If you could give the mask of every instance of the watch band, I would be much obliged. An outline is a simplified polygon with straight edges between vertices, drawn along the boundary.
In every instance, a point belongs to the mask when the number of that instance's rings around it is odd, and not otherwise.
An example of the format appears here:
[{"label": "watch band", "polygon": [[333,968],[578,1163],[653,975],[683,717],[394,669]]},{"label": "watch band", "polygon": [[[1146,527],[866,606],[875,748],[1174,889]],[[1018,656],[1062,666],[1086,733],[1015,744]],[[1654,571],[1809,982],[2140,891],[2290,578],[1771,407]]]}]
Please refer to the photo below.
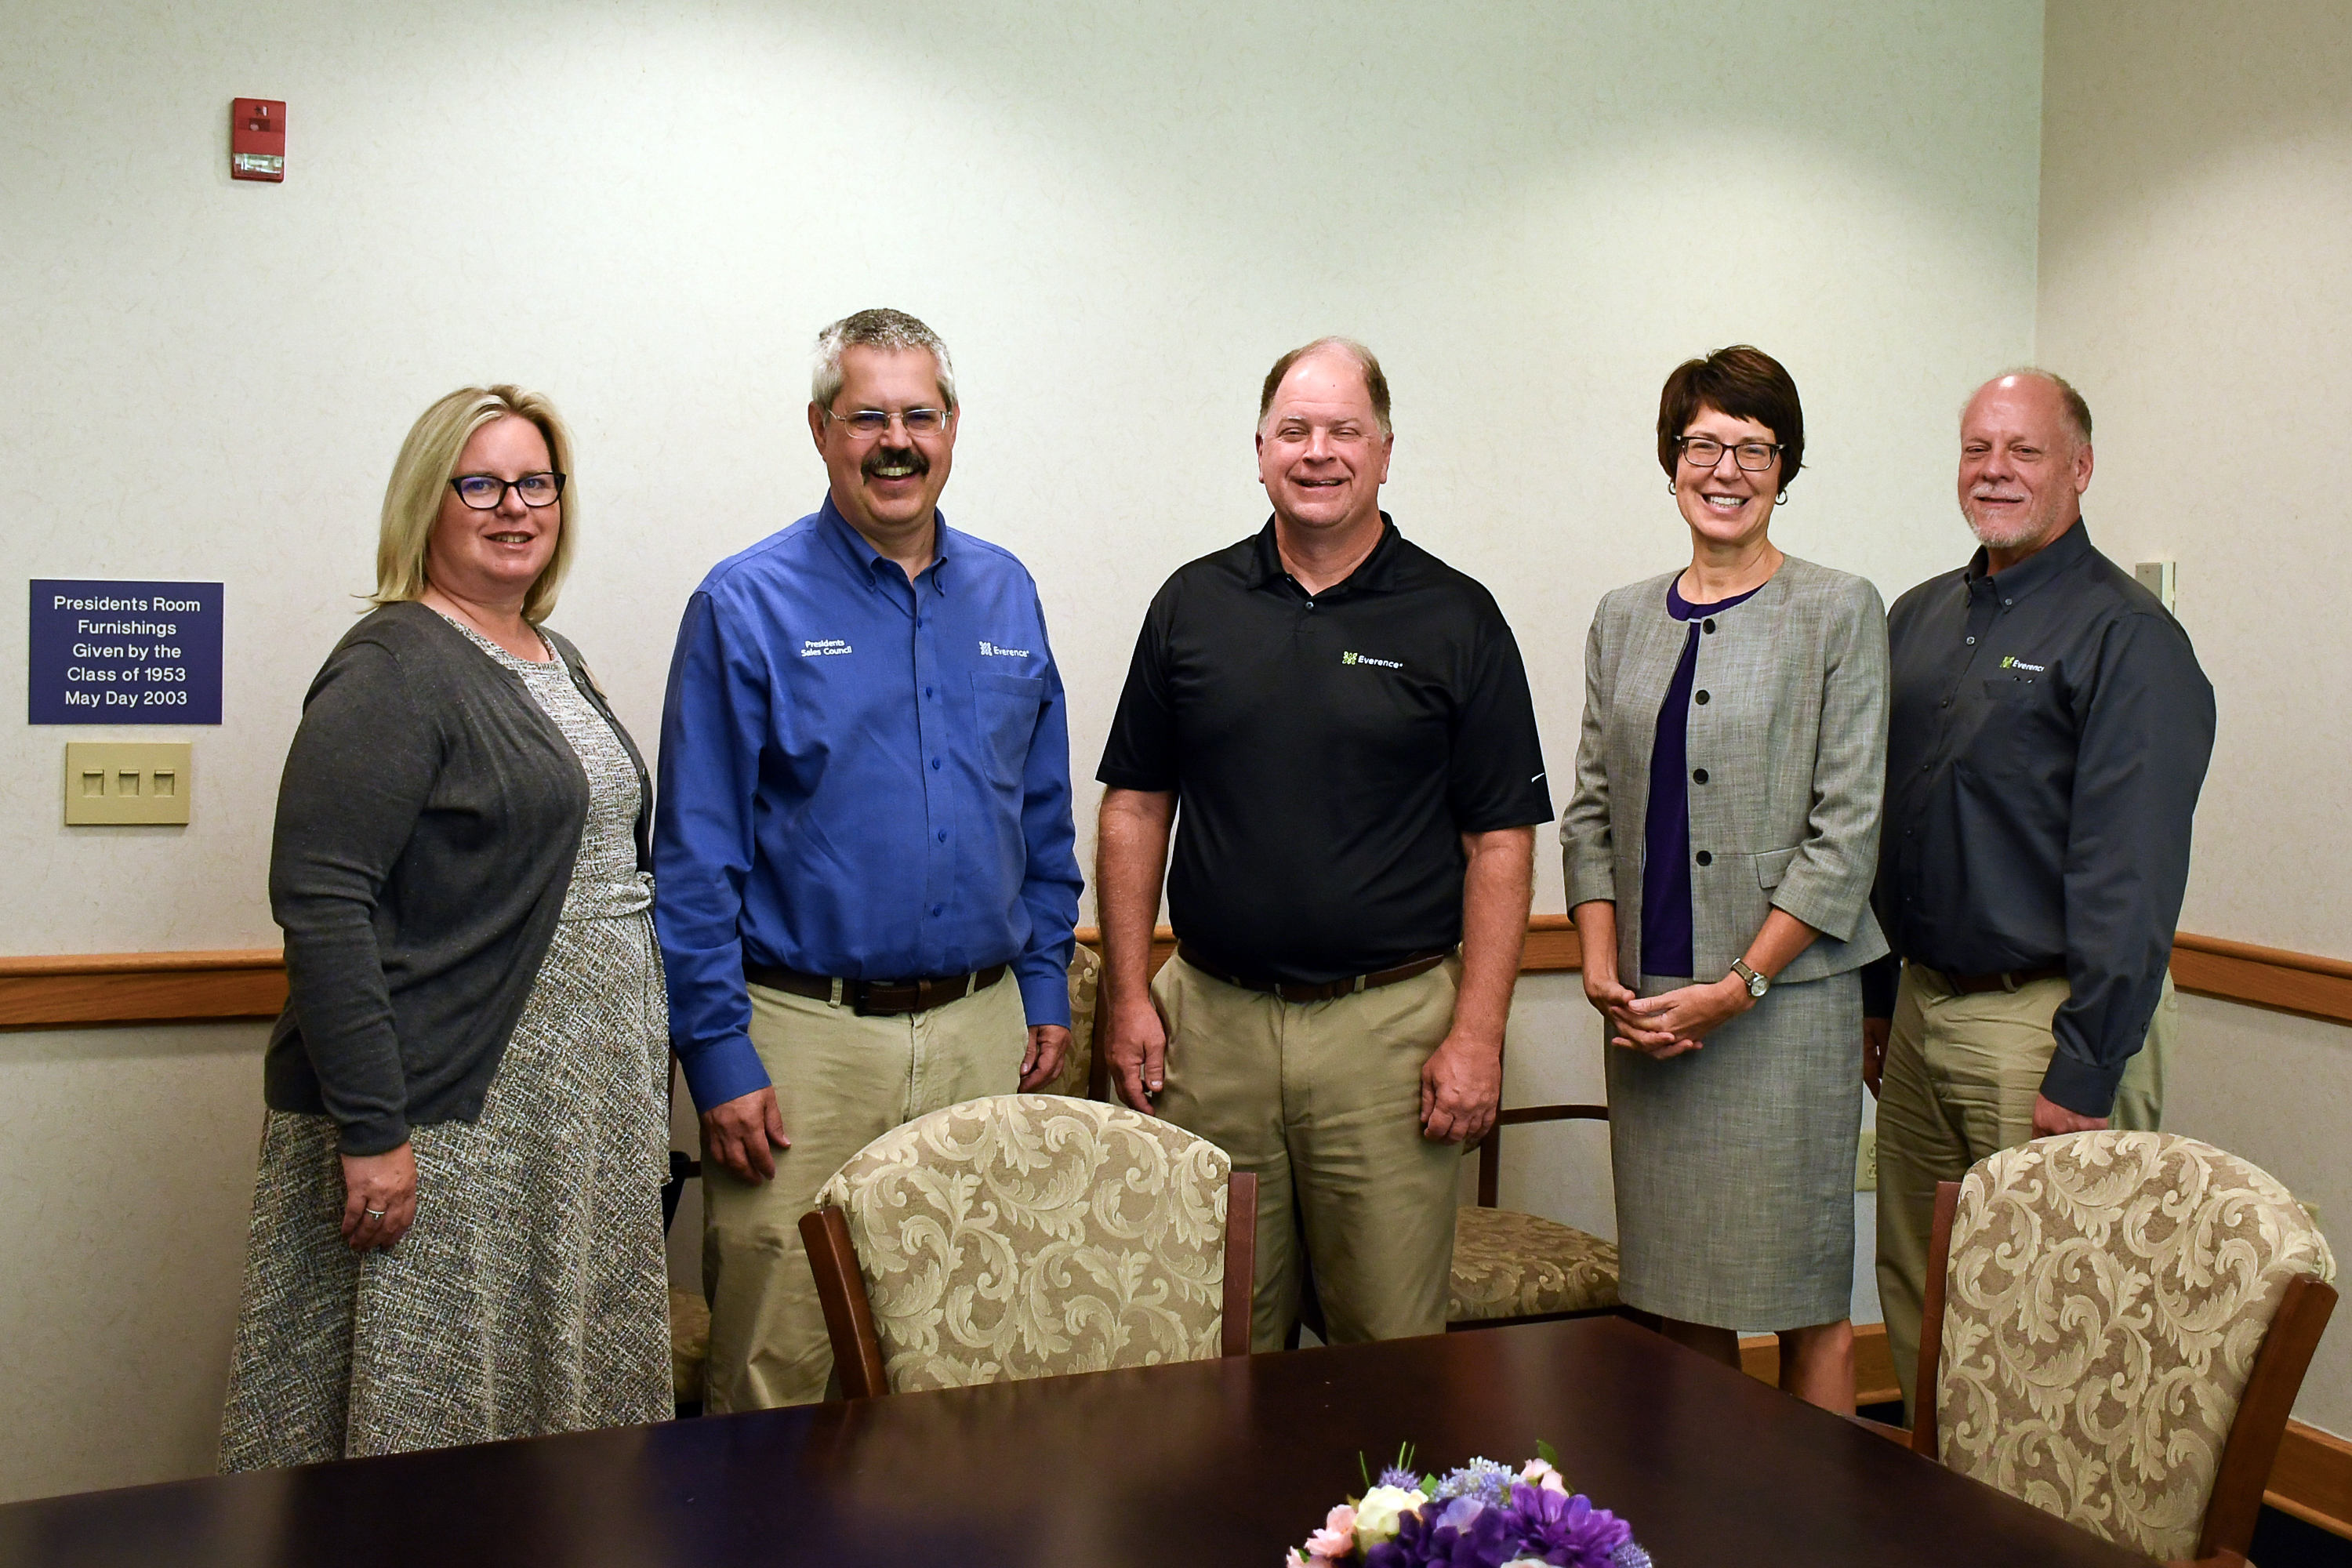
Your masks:
[{"label": "watch band", "polygon": [[1748,964],[1743,959],[1735,959],[1731,965],[1732,972],[1739,976],[1752,997],[1761,999],[1769,990],[1770,983],[1766,977]]}]

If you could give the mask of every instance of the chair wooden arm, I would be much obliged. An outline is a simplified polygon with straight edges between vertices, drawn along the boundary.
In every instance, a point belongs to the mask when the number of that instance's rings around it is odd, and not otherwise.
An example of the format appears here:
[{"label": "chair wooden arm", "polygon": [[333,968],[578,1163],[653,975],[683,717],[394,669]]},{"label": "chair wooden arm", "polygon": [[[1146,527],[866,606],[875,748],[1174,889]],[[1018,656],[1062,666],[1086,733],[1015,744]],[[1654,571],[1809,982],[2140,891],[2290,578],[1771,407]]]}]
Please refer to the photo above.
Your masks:
[{"label": "chair wooden arm", "polygon": [[1852,1415],[1846,1418],[1875,1435],[1906,1447],[1912,1447],[1913,1435],[1910,1430],[1857,1415]]},{"label": "chair wooden arm", "polygon": [[844,1394],[850,1398],[872,1397],[889,1392],[877,1331],[843,1209],[830,1204],[803,1215],[799,1225],[816,1286]]},{"label": "chair wooden arm", "polygon": [[1228,1215],[1224,1246],[1220,1354],[1226,1357],[1245,1356],[1251,1352],[1254,1299],[1257,1176],[1253,1173],[1233,1172],[1228,1180]]},{"label": "chair wooden arm", "polygon": [[1501,1129],[1505,1126],[1569,1120],[1607,1120],[1609,1112],[1606,1104],[1557,1104],[1502,1110],[1496,1123],[1477,1144],[1477,1206],[1494,1208],[1499,1203],[1499,1155]]}]

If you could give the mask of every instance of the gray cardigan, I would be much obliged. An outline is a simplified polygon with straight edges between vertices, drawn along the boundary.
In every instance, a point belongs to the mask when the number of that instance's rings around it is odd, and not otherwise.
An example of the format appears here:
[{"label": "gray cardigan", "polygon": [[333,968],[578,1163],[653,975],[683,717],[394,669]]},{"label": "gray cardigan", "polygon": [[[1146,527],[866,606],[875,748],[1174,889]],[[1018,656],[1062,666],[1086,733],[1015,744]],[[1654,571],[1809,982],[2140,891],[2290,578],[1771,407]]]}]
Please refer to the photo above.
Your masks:
[{"label": "gray cardigan", "polygon": [[[1878,853],[1889,697],[1888,648],[1882,602],[1869,581],[1789,556],[1755,596],[1709,619],[1698,643],[1695,702],[1688,714],[1689,762],[1709,779],[1688,793],[1692,850],[1708,852],[1709,864],[1692,868],[1694,958],[1699,978],[1719,977],[1745,952],[1773,906],[1822,932],[1779,976],[1790,984],[1853,970],[1888,950],[1868,902]],[[1668,573],[1609,593],[1597,609],[1587,643],[1585,705],[1573,795],[1560,820],[1569,907],[1602,899],[1616,902],[1621,980],[1637,985],[1649,767],[1660,708],[1688,636],[1688,626],[1666,612]]]},{"label": "gray cardigan", "polygon": [[[335,647],[310,688],[281,779],[268,881],[273,913],[285,933],[290,994],[265,1057],[265,1100],[272,1109],[331,1115],[348,1154],[383,1153],[407,1141],[410,1126],[474,1118],[554,934],[586,818],[590,786],[573,750],[515,676],[425,605],[397,602],[368,614]],[[636,765],[644,805],[636,822],[639,868],[650,870],[651,787],[641,758],[568,639],[541,628],[578,686],[612,726]]]}]

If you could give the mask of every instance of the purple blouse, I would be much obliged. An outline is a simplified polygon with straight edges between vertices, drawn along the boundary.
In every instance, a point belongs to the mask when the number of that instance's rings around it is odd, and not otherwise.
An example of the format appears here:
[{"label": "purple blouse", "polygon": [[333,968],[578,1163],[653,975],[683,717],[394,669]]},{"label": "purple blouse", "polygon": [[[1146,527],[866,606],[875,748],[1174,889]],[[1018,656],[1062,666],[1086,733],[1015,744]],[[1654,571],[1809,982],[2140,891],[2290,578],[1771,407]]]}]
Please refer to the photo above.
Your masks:
[{"label": "purple blouse", "polygon": [[1712,604],[1694,605],[1681,597],[1678,576],[1669,582],[1665,597],[1668,615],[1689,624],[1685,647],[1660,708],[1650,764],[1639,967],[1643,975],[1691,977],[1695,969],[1686,731],[1702,622],[1747,600],[1762,586]]}]

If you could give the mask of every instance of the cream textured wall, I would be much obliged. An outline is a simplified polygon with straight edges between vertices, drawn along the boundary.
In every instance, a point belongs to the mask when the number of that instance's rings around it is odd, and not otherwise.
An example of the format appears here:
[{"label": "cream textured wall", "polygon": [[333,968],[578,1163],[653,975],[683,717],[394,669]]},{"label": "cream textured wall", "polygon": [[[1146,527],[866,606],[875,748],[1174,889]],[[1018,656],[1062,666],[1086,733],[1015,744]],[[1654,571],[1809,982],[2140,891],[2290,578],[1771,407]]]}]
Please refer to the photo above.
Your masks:
[{"label": "cream textured wall", "polygon": [[[305,685],[369,583],[376,504],[398,438],[426,402],[463,381],[510,377],[551,391],[577,427],[581,566],[558,615],[649,743],[677,610],[707,565],[814,505],[822,474],[802,430],[804,343],[826,320],[878,302],[925,315],[954,346],[967,406],[949,517],[1017,551],[1036,571],[1069,684],[1077,772],[1091,773],[1144,603],[1173,565],[1253,530],[1264,513],[1248,447],[1258,377],[1277,351],[1327,330],[1362,335],[1388,362],[1400,437],[1390,505],[1408,532],[1492,585],[1526,645],[1554,776],[1571,761],[1584,626],[1601,591],[1675,563],[1686,546],[1649,450],[1657,384],[1680,357],[1743,339],[1780,354],[1806,392],[1813,459],[1776,532],[1791,551],[1872,574],[1889,596],[1966,552],[1949,497],[1949,411],[1976,378],[2032,347],[2042,8],[2033,1],[1594,5],[939,5],[873,17],[844,5],[428,1],[383,7],[121,1],[1,8],[0,669],[23,668],[25,577],[216,578],[228,584],[226,722],[196,742],[195,820],[185,830],[63,830],[60,745],[83,731],[18,730],[0,753],[0,953],[215,947],[274,942],[261,889],[275,778]],[[0,1340],[50,1367],[0,1385],[0,1498],[205,1468],[257,1107],[251,1030],[0,1037],[0,1102],[55,1144],[116,1129],[103,1190],[11,1151],[0,1276],[125,1314],[26,1331],[49,1298],[0,1292]],[[278,187],[226,178],[226,105],[247,93],[289,100],[289,178]],[[71,1369],[110,1354],[174,1362],[176,1383],[81,1385]],[[151,1209],[208,1247],[205,1269],[175,1268],[142,1239]],[[1594,1178],[1563,1172],[1528,1200],[1567,1214],[1594,1205]],[[1555,1046],[1522,1047],[1515,1072],[1585,1072]],[[159,1211],[142,1194],[167,1157],[188,1173]],[[1559,868],[1547,847],[1538,907],[1559,908]]]},{"label": "cream textured wall", "polygon": [[2084,511],[2103,549],[2118,561],[2179,560],[2179,614],[2221,698],[2215,759],[2202,798],[2184,928],[2285,948],[2352,958],[2352,705],[2343,699],[2343,672],[2352,668],[2352,622],[2315,603],[2347,548],[2343,491],[2326,481],[2352,395],[2352,9],[2330,0],[2263,0],[2218,10],[2197,0],[2055,0],[2049,8],[2037,353],[2082,386],[2095,411],[2097,466]]},{"label": "cream textured wall", "polygon": [[[2192,0],[2053,0],[2047,12],[2037,356],[2078,383],[2095,411],[2097,466],[2084,511],[2096,541],[2116,561],[2179,560],[2179,611],[2220,698],[2216,753],[2200,805],[2184,929],[2285,948],[2352,958],[2352,705],[2344,700],[2352,626],[2326,603],[2347,541],[2341,490],[2327,481],[2352,399],[2352,11],[2330,0],[2267,0],[2220,7]],[[2166,1126],[2239,1151],[2319,1203],[2340,1253],[2352,1255],[2352,1186],[2344,1155],[2352,1094],[2352,1030],[2208,1003],[2186,1003],[2180,1079],[2168,1094]],[[2337,1432],[2352,1432],[2352,1333],[2339,1321],[2322,1346],[2297,1415]]]}]

